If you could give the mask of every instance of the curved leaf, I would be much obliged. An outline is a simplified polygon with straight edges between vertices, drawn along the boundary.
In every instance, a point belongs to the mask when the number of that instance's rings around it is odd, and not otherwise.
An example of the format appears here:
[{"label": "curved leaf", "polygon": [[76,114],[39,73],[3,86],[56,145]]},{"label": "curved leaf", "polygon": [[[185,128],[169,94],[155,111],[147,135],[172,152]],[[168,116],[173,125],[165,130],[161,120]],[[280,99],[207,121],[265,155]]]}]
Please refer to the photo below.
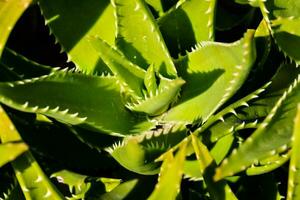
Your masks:
[{"label": "curved leaf", "polygon": [[215,180],[219,180],[225,177],[244,170],[250,165],[261,159],[271,156],[286,150],[290,145],[291,140],[292,136],[292,130],[294,125],[292,121],[296,115],[297,105],[300,100],[300,88],[298,83],[300,80],[300,74],[290,86],[278,101],[264,121],[260,125],[256,131],[236,150],[233,150],[232,154],[228,159],[224,159],[220,167],[216,171]]},{"label": "curved leaf", "polygon": [[164,199],[168,200],[175,199],[180,190],[179,190],[182,177],[185,158],[186,154],[186,149],[188,144],[187,140],[180,145],[180,146],[178,151],[175,156],[174,158],[173,153],[174,152],[170,151],[164,155],[163,160],[162,167],[161,165],[160,172],[158,182],[154,190],[148,199],[149,200],[157,200]]},{"label": "curved leaf", "polygon": [[7,163],[12,161],[17,158],[17,157],[23,153],[28,150],[28,146],[24,143],[20,142],[22,143],[8,143],[0,144],[0,167],[1,167]]},{"label": "curved leaf", "polygon": [[214,37],[214,24],[215,12],[216,0],[189,0],[175,6],[158,20],[158,24],[168,47],[177,58],[178,53],[184,54],[188,50],[189,50],[199,42],[204,41],[213,41]]},{"label": "curved leaf", "polygon": [[[255,60],[255,46],[253,40],[254,31],[249,30],[242,39],[234,43],[228,44],[208,42],[203,44],[196,50],[190,53],[180,61],[179,65],[183,72],[180,74],[187,83],[182,89],[182,93],[180,101],[168,112],[164,118],[167,121],[180,121],[186,123],[191,123],[197,120],[204,122],[239,89],[245,80]],[[202,82],[202,86],[198,84]]]},{"label": "curved leaf", "polygon": [[[30,152],[26,152],[26,153],[22,155],[12,162],[12,165],[16,174],[16,176],[26,199],[30,200],[31,199],[47,199],[60,200],[64,199],[64,198],[47,177],[42,170]],[[1,128],[0,137],[3,142],[10,142],[22,140],[18,132],[2,108],[0,106],[0,126]]]},{"label": "curved leaf", "polygon": [[128,112],[123,104],[120,85],[116,84],[117,79],[114,77],[106,77],[86,76],[81,74],[66,72],[58,72],[43,77],[14,82],[0,84],[0,101],[7,105],[22,111],[36,113],[40,113],[56,119],[63,122],[75,125],[79,124],[88,128],[95,129],[111,135],[122,136],[132,134],[133,129],[145,128],[147,130],[151,125],[142,118],[138,119],[129,112]]},{"label": "curved leaf", "polygon": [[0,57],[5,46],[6,42],[13,27],[22,14],[28,7],[31,4],[32,0],[21,0],[23,1],[17,0],[11,0],[7,1],[0,1],[0,31],[1,35],[0,40]]},{"label": "curved leaf", "polygon": [[287,200],[295,200],[300,199],[299,173],[300,153],[300,147],[299,149],[300,141],[300,107],[299,100],[297,110],[297,114],[294,120],[294,126],[293,135],[291,139],[292,143],[292,153],[290,161],[289,169],[288,186],[287,196]]},{"label": "curved leaf", "polygon": [[143,0],[113,0],[115,6],[118,25],[118,29],[117,44],[118,47],[130,61],[145,69],[151,64],[153,64],[157,72],[168,78],[173,78],[177,76],[177,72],[162,37],[157,25],[150,11],[147,6]]},{"label": "curved leaf", "polygon": [[69,60],[72,60],[80,70],[88,73],[101,72],[108,70],[100,58],[98,54],[89,43],[88,36],[93,35],[97,35],[110,44],[113,44],[115,33],[115,20],[113,14],[113,8],[111,5],[109,0],[89,0],[83,1],[63,0],[58,1],[46,0],[37,0],[38,3],[41,9],[43,16],[45,17],[46,23],[50,28],[59,43],[68,54]]}]

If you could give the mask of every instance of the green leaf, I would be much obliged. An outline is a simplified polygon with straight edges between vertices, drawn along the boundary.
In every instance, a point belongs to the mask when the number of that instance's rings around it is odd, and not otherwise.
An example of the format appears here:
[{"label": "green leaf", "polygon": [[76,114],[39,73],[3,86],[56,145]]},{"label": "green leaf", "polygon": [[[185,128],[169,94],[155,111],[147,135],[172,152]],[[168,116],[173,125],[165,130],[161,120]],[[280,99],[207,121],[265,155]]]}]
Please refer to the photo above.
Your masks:
[{"label": "green leaf", "polygon": [[169,107],[170,103],[174,101],[180,92],[181,86],[186,82],[178,77],[177,79],[169,80],[167,85],[165,82],[165,86],[160,89],[159,88],[154,96],[150,96],[148,97],[146,96],[144,100],[139,100],[135,103],[130,104],[126,105],[129,109],[133,111],[138,112],[146,113],[151,116],[159,115],[166,111]]},{"label": "green leaf", "polygon": [[159,173],[158,172],[159,168],[159,165],[161,164],[153,162],[155,156],[153,155],[159,156],[159,154],[147,151],[148,150],[141,145],[140,145],[137,140],[133,139],[131,139],[127,141],[122,143],[121,142],[116,144],[111,148],[106,149],[112,156],[114,158],[124,167],[127,169],[140,174],[150,175]]},{"label": "green leaf", "polygon": [[214,24],[215,12],[216,0],[189,0],[175,6],[158,20],[158,24],[168,47],[173,54],[173,56],[177,56],[179,53],[184,54],[188,50],[189,50],[199,42],[206,41],[213,41],[214,37]]},{"label": "green leaf", "polygon": [[[13,161],[12,160],[12,165],[21,188],[26,199],[30,200],[31,199],[47,199],[60,200],[64,198],[60,193],[50,181],[44,173],[30,152],[26,152]],[[0,107],[0,125],[1,129],[0,135],[1,141],[5,143],[8,142],[20,141],[21,139],[20,135],[6,114],[4,110]]]},{"label": "green leaf", "polygon": [[178,151],[174,158],[172,150],[170,151],[161,158],[163,161],[160,171],[158,182],[156,186],[155,185],[155,189],[149,197],[148,200],[158,200],[163,199],[170,200],[175,199],[178,194],[180,190],[180,185],[182,177],[185,158],[186,154],[186,150],[188,141],[184,141],[180,146]]},{"label": "green leaf", "polygon": [[142,95],[142,91],[145,74],[145,71],[132,63],[126,59],[122,53],[108,45],[108,44],[99,38],[91,38],[91,42],[94,47],[99,53],[100,56],[116,77],[126,86],[128,86],[131,91],[137,95],[141,97]]},{"label": "green leaf", "polygon": [[87,73],[102,72],[107,70],[107,68],[101,60],[98,54],[90,44],[88,36],[92,35],[96,35],[112,45],[114,41],[115,31],[115,20],[113,14],[113,8],[111,5],[109,0],[88,0],[84,1],[62,0],[58,1],[44,0],[38,0],[38,3],[41,9],[43,16],[45,17],[46,23],[50,28],[51,32],[55,35],[56,39],[62,47],[68,54],[69,60],[71,60],[75,63],[77,68]]},{"label": "green leaf", "polygon": [[158,88],[157,85],[157,81],[155,73],[155,70],[153,65],[150,65],[146,72],[144,80],[144,84],[146,88],[147,92],[147,94],[151,97],[155,95]]},{"label": "green leaf", "polygon": [[288,187],[287,196],[287,200],[296,200],[300,199],[300,195],[299,176],[300,151],[299,144],[300,146],[300,105],[298,100],[297,113],[297,114],[294,120],[294,126],[293,135],[291,139],[292,143],[292,153],[290,161],[288,183],[287,182]]},{"label": "green leaf", "polygon": [[254,165],[250,167],[246,170],[246,174],[249,176],[265,174],[274,170],[280,167],[286,163],[290,158],[290,152],[289,150],[286,154],[280,155],[276,155],[276,156],[265,159],[265,160],[269,160],[268,162],[264,163],[263,163],[260,161],[258,166]]},{"label": "green leaf", "polygon": [[13,143],[9,142],[9,143],[0,144],[0,167],[1,167],[7,163],[12,161],[14,160],[23,153],[28,150],[28,146],[24,143],[23,142]]},{"label": "green leaf", "polygon": [[143,174],[157,174],[159,171],[160,164],[154,160],[173,146],[176,145],[186,137],[186,127],[180,124],[158,124],[155,128],[141,133],[135,136],[125,137],[123,142],[117,142],[109,148],[107,150],[112,156],[118,162],[127,169],[136,173]]},{"label": "green leaf", "polygon": [[157,25],[150,11],[147,6],[143,0],[113,0],[116,11],[118,26],[118,34],[116,42],[118,47],[130,61],[145,69],[151,64],[154,64],[155,70],[164,76],[169,78],[173,78],[177,76],[177,72],[162,37]]},{"label": "green leaf", "polygon": [[218,182],[214,182],[213,178],[215,167],[216,169],[217,165],[206,146],[194,135],[192,133],[192,143],[198,162],[199,169],[203,175],[204,180],[211,197],[214,199],[237,199],[234,194],[224,180]]},{"label": "green leaf", "polygon": [[[228,44],[209,42],[201,43],[198,48],[179,61],[178,65],[182,71],[180,74],[186,82],[182,90],[181,98],[175,106],[168,112],[164,118],[165,121],[180,121],[186,123],[191,123],[198,120],[204,122],[222,105],[239,89],[245,80],[256,58],[255,51],[255,46],[253,40],[254,31],[249,30],[242,39],[236,42]],[[200,87],[199,83],[203,83]]]},{"label": "green leaf", "polygon": [[272,109],[269,114],[266,118],[260,125],[256,131],[237,149],[233,150],[232,154],[228,159],[224,159],[220,167],[216,171],[215,180],[219,180],[227,176],[231,176],[235,173],[245,170],[249,166],[254,163],[260,160],[284,151],[290,146],[292,135],[293,125],[293,120],[296,114],[297,109],[297,105],[300,100],[300,88],[298,83],[300,80],[300,76],[298,76],[290,86],[283,94]]},{"label": "green leaf", "polygon": [[30,78],[36,77],[48,74],[52,71],[56,71],[56,68],[51,68],[51,67],[39,64],[25,57],[10,49],[6,48],[5,48],[3,52],[3,54],[0,61],[1,64],[6,66],[9,70],[17,74],[19,78],[19,79]]},{"label": "green leaf", "polygon": [[300,65],[300,56],[299,51],[297,51],[298,48],[300,44],[300,29],[299,31],[300,23],[300,17],[295,19],[293,18],[283,18],[277,19],[272,21],[273,34],[276,41],[281,51],[283,51],[285,55],[289,57],[296,62],[297,65]]},{"label": "green leaf", "polygon": [[1,35],[0,40],[0,58],[5,45],[7,40],[14,26],[23,13],[28,7],[31,4],[32,0],[21,0],[23,1],[17,0],[11,0],[7,1],[0,1],[0,31]]},{"label": "green leaf", "polygon": [[113,190],[109,192],[102,195],[100,199],[103,200],[122,200],[126,198],[130,193],[138,184],[138,179],[135,179],[127,181],[123,183],[122,183]]},{"label": "green leaf", "polygon": [[104,185],[105,189],[103,192],[109,192],[119,185],[121,180],[120,179],[100,178],[91,177],[84,175],[83,175],[66,170],[63,170],[56,172],[50,176],[56,178],[59,183],[62,183],[68,185],[70,193],[72,194],[72,199],[82,199],[89,198],[89,197],[92,192],[92,190],[96,190],[99,194],[103,191],[100,190]]},{"label": "green leaf", "polygon": [[88,76],[81,74],[66,72],[57,72],[43,77],[14,82],[0,84],[0,101],[9,106],[22,111],[43,114],[56,119],[65,123],[76,125],[81,125],[87,128],[98,130],[111,135],[122,136],[132,134],[134,129],[138,132],[140,128],[147,131],[151,126],[151,122],[146,122],[144,117],[139,119],[134,116],[127,110],[123,104],[123,99],[121,95],[121,89],[115,77],[104,77]]}]

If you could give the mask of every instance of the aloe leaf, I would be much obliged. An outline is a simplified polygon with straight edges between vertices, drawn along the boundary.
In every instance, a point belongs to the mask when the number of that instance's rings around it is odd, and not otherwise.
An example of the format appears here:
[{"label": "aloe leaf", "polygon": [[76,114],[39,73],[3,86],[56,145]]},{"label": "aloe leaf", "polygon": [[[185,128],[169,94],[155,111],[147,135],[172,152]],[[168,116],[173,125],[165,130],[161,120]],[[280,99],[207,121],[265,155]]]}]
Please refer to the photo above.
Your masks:
[{"label": "aloe leaf", "polygon": [[8,143],[0,144],[0,167],[1,167],[7,163],[12,161],[14,160],[23,153],[28,150],[28,146],[24,143],[10,143],[12,142]]},{"label": "aloe leaf", "polygon": [[7,40],[14,26],[23,13],[28,7],[31,4],[32,0],[22,0],[24,1],[16,0],[11,0],[7,1],[1,1],[0,4],[0,31],[1,35],[0,40],[0,57],[5,46]]},{"label": "aloe leaf", "polygon": [[81,1],[63,0],[58,1],[44,0],[38,0],[38,3],[41,9],[43,16],[45,17],[46,23],[50,28],[59,43],[68,54],[69,60],[72,60],[76,65],[76,67],[85,72],[90,73],[106,71],[107,68],[101,60],[98,54],[90,44],[88,36],[93,35],[97,35],[111,45],[114,43],[115,29],[115,19],[113,15],[113,8],[111,5],[109,0],[100,0],[102,1],[94,0]]},{"label": "aloe leaf", "polygon": [[220,181],[216,183],[213,180],[214,171],[217,166],[217,165],[207,148],[196,136],[192,134],[192,143],[199,165],[199,169],[203,175],[204,180],[211,197],[214,199],[237,199],[234,194],[224,180]]},{"label": "aloe leaf", "polygon": [[182,177],[185,158],[186,154],[186,150],[188,141],[184,141],[180,146],[178,151],[174,158],[172,150],[170,151],[161,158],[163,161],[160,171],[158,182],[156,186],[155,185],[155,189],[149,197],[148,200],[170,199],[175,199],[179,192],[180,185]]},{"label": "aloe leaf", "polygon": [[300,143],[300,105],[298,100],[297,114],[294,120],[294,126],[293,135],[291,139],[292,141],[292,153],[290,161],[289,169],[288,186],[287,195],[287,199],[289,200],[293,199],[296,200],[300,198],[299,176],[299,166],[300,160],[299,156],[300,151],[299,147]]},{"label": "aloe leaf", "polygon": [[163,14],[164,12],[164,7],[163,3],[165,3],[161,0],[145,0],[148,4],[154,8],[158,13],[159,14]]},{"label": "aloe leaf", "polygon": [[178,77],[177,79],[171,80],[169,82],[166,86],[158,90],[154,96],[147,97],[143,100],[138,100],[137,103],[134,103],[126,105],[130,110],[137,112],[141,112],[146,113],[151,116],[153,116],[161,114],[168,109],[170,103],[174,101],[178,95],[182,85],[186,82]]},{"label": "aloe leaf", "polygon": [[123,183],[118,186],[113,190],[112,191],[102,195],[101,198],[103,200],[120,200],[125,199],[127,195],[131,192],[138,183],[138,180],[136,179],[132,179],[134,180],[127,181]]},{"label": "aloe leaf", "polygon": [[118,34],[116,42],[118,47],[130,61],[145,69],[151,64],[154,64],[155,70],[164,76],[169,78],[173,78],[177,76],[177,72],[162,37],[158,27],[150,11],[147,6],[143,0],[114,0],[118,25]]},{"label": "aloe leaf", "polygon": [[[56,199],[60,200],[64,198],[60,193],[50,181],[44,173],[30,152],[27,152],[17,158],[16,160],[12,161],[12,165],[16,174],[16,176],[26,199]],[[3,143],[17,141],[22,140],[18,132],[6,114],[4,110],[0,106],[0,124],[1,130],[0,134],[1,140]]]},{"label": "aloe leaf", "polygon": [[123,142],[117,142],[113,145],[107,149],[114,159],[127,169],[136,173],[143,174],[157,174],[159,171],[160,163],[154,161],[156,158],[168,150],[173,146],[181,142],[186,136],[186,129],[184,125],[178,124],[158,124],[154,129],[143,132],[138,135],[133,136],[125,137]]},{"label": "aloe leaf", "polygon": [[[173,53],[176,57],[179,53],[184,54],[186,50],[190,50],[193,46],[202,41],[213,41],[214,37],[214,24],[215,12],[216,0],[190,0],[179,3],[175,6],[158,20],[158,24],[168,47]],[[203,13],[200,17],[199,13]]]},{"label": "aloe leaf", "polygon": [[[209,42],[204,43],[196,50],[190,53],[180,61],[179,65],[183,72],[181,74],[186,83],[182,90],[181,98],[175,106],[168,112],[164,118],[167,121],[180,121],[186,123],[191,123],[198,120],[202,120],[203,123],[240,88],[247,76],[256,57],[253,39],[254,31],[249,30],[242,39],[234,43],[228,44]],[[204,83],[203,85],[199,86],[199,83]],[[189,109],[189,112],[184,112]]]},{"label": "aloe leaf", "polygon": [[98,178],[91,177],[66,170],[61,170],[51,175],[52,178],[56,178],[59,183],[62,183],[68,185],[70,193],[72,194],[72,199],[82,199],[89,198],[90,194],[93,190],[97,190],[98,193],[102,193],[99,189],[99,188],[104,186],[105,188],[104,192],[109,192],[119,185],[121,180],[120,179]]},{"label": "aloe leaf", "polygon": [[91,38],[91,42],[95,49],[99,52],[100,56],[113,73],[122,83],[123,84],[129,87],[132,91],[131,93],[134,93],[139,96],[142,96],[141,92],[142,92],[143,83],[145,75],[145,71],[132,63],[126,59],[124,55],[122,53],[108,45],[107,43],[99,38]]},{"label": "aloe leaf", "polygon": [[3,54],[0,61],[1,64],[6,66],[9,70],[17,74],[19,78],[19,79],[30,78],[36,77],[48,74],[52,71],[55,71],[55,69],[48,66],[42,65],[35,62],[25,57],[10,49],[6,48],[5,48],[3,52]]},{"label": "aloe leaf", "polygon": [[146,86],[147,94],[151,97],[155,95],[158,88],[157,85],[156,81],[157,82],[155,74],[154,66],[152,65],[150,65],[147,70],[145,75],[144,82],[145,88]]},{"label": "aloe leaf", "polygon": [[[138,144],[138,141],[131,139],[125,143],[121,143],[121,142],[113,145],[112,147],[107,149],[107,150],[112,156],[114,158],[124,167],[132,171],[140,174],[144,174],[148,175],[157,174],[159,169],[159,163],[157,163],[153,162],[155,155],[159,157],[159,154],[151,152],[152,151],[148,152],[142,145]],[[128,155],[126,156],[123,155]]]},{"label": "aloe leaf", "polygon": [[283,18],[277,19],[272,21],[273,34],[276,41],[281,51],[283,51],[286,56],[288,56],[298,64],[296,65],[300,65],[300,56],[298,51],[297,50],[300,44],[300,33],[299,29],[300,23],[300,17],[295,19],[293,18]]},{"label": "aloe leaf", "polygon": [[[290,150],[288,153],[281,155],[275,156],[277,157],[276,161],[275,159],[266,163],[262,165],[256,166],[255,165],[248,168],[247,167],[246,173],[248,176],[257,175],[265,174],[274,170],[280,167],[286,163],[290,158]],[[261,162],[260,163],[261,165]]]},{"label": "aloe leaf", "polygon": [[[0,84],[0,101],[5,104],[21,111],[43,114],[69,124],[77,125],[81,125],[91,129],[95,129],[111,135],[122,136],[131,134],[131,130],[141,127],[148,129],[150,124],[144,120],[136,118],[127,111],[123,103],[120,86],[116,84],[117,79],[113,77],[103,77],[89,76],[68,72],[57,72],[43,77],[14,82]],[[146,122],[146,127],[144,127],[138,122]]]},{"label": "aloe leaf", "polygon": [[276,154],[286,150],[290,145],[291,140],[292,136],[292,130],[294,125],[291,120],[295,117],[297,103],[299,102],[300,98],[299,86],[300,76],[298,76],[290,86],[283,94],[272,109],[269,114],[266,118],[260,125],[256,131],[237,149],[233,151],[231,155],[228,159],[224,159],[220,167],[216,171],[215,180],[219,180],[227,176],[231,176],[235,173],[245,170],[248,166],[254,163],[259,160],[263,159]]}]

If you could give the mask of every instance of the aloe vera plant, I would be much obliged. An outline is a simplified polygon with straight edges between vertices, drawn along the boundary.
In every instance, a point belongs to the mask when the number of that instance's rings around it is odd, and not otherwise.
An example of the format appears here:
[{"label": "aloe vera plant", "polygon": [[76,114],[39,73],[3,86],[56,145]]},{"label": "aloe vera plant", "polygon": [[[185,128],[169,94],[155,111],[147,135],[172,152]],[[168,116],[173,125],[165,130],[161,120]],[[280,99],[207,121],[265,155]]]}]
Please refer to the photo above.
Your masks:
[{"label": "aloe vera plant", "polygon": [[[298,199],[299,121],[300,85],[300,52],[298,48],[300,41],[300,0],[233,0],[227,1],[205,0],[112,0],[62,1],[38,0],[7,0],[0,3],[0,199],[7,199],[220,199],[247,199],[255,190],[257,199],[279,199],[284,196],[288,199]],[[56,54],[67,56],[63,63],[56,65],[36,62],[36,57],[28,58],[18,53],[18,35],[24,32],[20,24],[26,17],[34,22],[39,16],[46,25],[38,25],[36,29],[44,29],[60,49]],[[258,191],[253,181],[257,179],[263,191]]]}]

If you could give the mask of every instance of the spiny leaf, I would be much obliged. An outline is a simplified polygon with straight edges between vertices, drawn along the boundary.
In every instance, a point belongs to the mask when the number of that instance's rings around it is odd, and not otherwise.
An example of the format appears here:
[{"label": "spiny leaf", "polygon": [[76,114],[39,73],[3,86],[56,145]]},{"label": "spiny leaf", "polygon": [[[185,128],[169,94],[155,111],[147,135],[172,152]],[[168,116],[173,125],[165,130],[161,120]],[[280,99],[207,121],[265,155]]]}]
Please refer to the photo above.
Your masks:
[{"label": "spiny leaf", "polygon": [[121,200],[125,199],[128,195],[134,188],[138,183],[138,179],[134,179],[132,180],[127,181],[123,183],[122,183],[113,190],[109,192],[102,195],[100,199],[103,200]]},{"label": "spiny leaf", "polygon": [[150,11],[144,1],[145,0],[113,0],[115,6],[118,25],[118,34],[116,42],[118,47],[130,61],[145,69],[151,64],[153,64],[157,72],[168,78],[173,78],[177,76],[177,72],[164,42],[160,32]]},{"label": "spiny leaf", "polygon": [[[141,127],[148,129],[150,125],[143,119],[139,119],[129,113],[123,105],[123,100],[121,96],[121,90],[120,86],[116,84],[117,79],[114,77],[107,77],[85,76],[81,74],[67,72],[58,72],[43,77],[14,82],[0,84],[0,101],[5,104],[19,110],[27,112],[40,113],[57,119],[66,123],[76,125],[80,124],[88,128],[99,130],[112,135],[122,136],[131,134],[131,130]],[[138,123],[143,121],[147,124],[140,124]]]},{"label": "spiny leaf", "polygon": [[100,56],[113,73],[124,85],[128,85],[128,86],[132,92],[141,97],[142,96],[141,92],[142,92],[143,81],[145,76],[145,71],[127,60],[123,54],[117,50],[111,47],[104,41],[99,38],[91,38],[91,42],[95,49],[99,52]]},{"label": "spiny leaf", "polygon": [[182,85],[186,82],[180,78],[176,78],[178,79],[170,80],[168,85],[167,85],[163,88],[158,90],[154,96],[147,97],[147,95],[145,100],[141,100],[136,103],[130,104],[126,107],[133,111],[146,113],[151,116],[153,116],[161,114],[168,109],[170,103],[174,101],[178,95]]},{"label": "spiny leaf", "polygon": [[[201,43],[198,49],[190,53],[180,61],[179,65],[182,70],[181,74],[186,83],[182,90],[183,90],[180,101],[178,101],[177,105],[168,112],[164,118],[167,121],[179,121],[187,123],[191,123],[197,120],[202,120],[203,123],[240,88],[247,76],[255,59],[255,49],[253,39],[254,31],[249,30],[242,39],[234,43],[228,44],[208,42],[204,43]],[[203,83],[200,87],[199,83]],[[184,112],[189,109],[189,112]]]},{"label": "spiny leaf", "polygon": [[13,27],[22,14],[28,7],[31,4],[32,0],[10,0],[8,1],[0,1],[0,31],[1,35],[0,40],[0,58],[5,45],[7,40],[11,31],[12,31]]},{"label": "spiny leaf", "polygon": [[158,88],[157,85],[157,83],[154,66],[152,65],[150,65],[147,70],[145,75],[144,82],[145,88],[146,86],[147,93],[150,97],[154,96]]},{"label": "spiny leaf", "polygon": [[300,56],[298,51],[297,50],[300,44],[300,33],[299,29],[300,25],[300,17],[296,19],[292,18],[283,18],[277,19],[272,21],[273,33],[275,39],[277,44],[278,44],[280,49],[284,52],[284,54],[288,56],[298,64],[296,65],[300,65]]},{"label": "spiny leaf", "polygon": [[[44,173],[30,152],[27,152],[15,159],[12,163],[15,173],[24,195],[26,199],[55,199],[60,200],[64,198],[60,193],[50,181]],[[18,132],[6,114],[4,110],[0,107],[0,125],[1,129],[0,135],[2,142],[12,142],[22,140]]]},{"label": "spiny leaf", "polygon": [[164,199],[168,200],[175,199],[180,190],[180,185],[182,177],[183,172],[184,160],[185,160],[187,144],[188,142],[186,141],[181,144],[177,153],[175,157],[173,156],[173,152],[171,151],[168,153],[164,155],[162,165],[160,169],[159,179],[154,191],[152,193],[148,199],[149,200],[157,200]]},{"label": "spiny leaf", "polygon": [[20,155],[26,151],[28,150],[28,146],[24,143],[22,142],[14,143],[8,142],[10,143],[6,143],[0,144],[0,167],[1,167],[7,163],[14,160],[15,159]]},{"label": "spiny leaf", "polygon": [[155,9],[155,11],[157,11],[159,15],[163,14],[164,12],[164,4],[163,6],[164,2],[161,0],[145,0],[147,3]]},{"label": "spiny leaf", "polygon": [[160,29],[168,47],[176,58],[179,53],[183,54],[193,46],[199,42],[204,41],[213,41],[214,35],[214,24],[215,10],[216,0],[189,0],[175,6],[158,20],[158,22]]},{"label": "spiny leaf", "polygon": [[57,40],[64,50],[68,53],[69,59],[73,61],[80,70],[88,73],[101,72],[106,71],[106,67],[99,57],[99,55],[90,44],[88,40],[88,36],[93,35],[97,35],[112,45],[114,41],[115,31],[115,20],[113,14],[113,8],[111,5],[109,0],[90,0],[74,2],[73,0],[59,0],[61,1],[38,0],[38,3],[41,9],[43,16],[45,17],[46,23],[55,36]]},{"label": "spiny leaf", "polygon": [[[159,167],[159,163],[157,163],[153,162],[155,155],[153,152],[149,152],[141,145],[136,141],[136,140],[133,139],[129,140],[125,143],[120,143],[116,144],[111,148],[107,149],[107,150],[112,156],[114,158],[124,167],[128,169],[137,173],[149,175],[158,173]],[[156,156],[160,156],[156,152]]]},{"label": "spiny leaf", "polygon": [[300,101],[300,88],[298,83],[300,80],[300,75],[299,75],[290,86],[283,94],[264,121],[260,125],[256,131],[236,150],[233,150],[232,154],[229,158],[224,160],[221,165],[216,171],[215,180],[219,180],[227,176],[233,175],[235,173],[242,171],[247,167],[252,164],[271,155],[285,151],[290,145],[292,134],[293,125],[292,120],[295,116],[297,103]]},{"label": "spiny leaf", "polygon": [[[204,132],[199,136],[207,139],[211,142],[214,143],[220,138],[235,131],[250,128],[254,128],[257,126],[258,120],[266,116],[276,101],[280,96],[280,94],[263,94],[270,84],[271,83],[267,83],[267,84],[241,99],[236,101],[223,109],[216,114],[210,117],[208,121],[202,126],[197,129],[197,133]],[[258,97],[261,96],[261,98]]]},{"label": "spiny leaf", "polygon": [[[288,153],[281,155],[277,155],[277,159],[275,160],[270,161],[267,163],[266,163],[263,165],[256,166],[256,165],[249,167],[246,171],[246,173],[248,176],[257,175],[265,174],[274,170],[280,167],[287,162],[290,158],[290,151],[288,151]],[[261,162],[260,163],[261,165]]]},{"label": "spiny leaf", "polygon": [[300,105],[298,100],[297,114],[294,120],[294,126],[293,135],[291,139],[292,141],[292,153],[290,161],[289,170],[288,187],[287,196],[287,200],[296,200],[300,199],[300,187],[299,183],[300,183],[299,175],[299,171],[300,165],[299,166],[300,160],[300,147],[299,149],[300,141]]},{"label": "spiny leaf", "polygon": [[91,190],[96,190],[100,193],[102,191],[99,191],[99,186],[105,186],[105,188],[104,192],[109,192],[119,185],[121,180],[119,179],[99,178],[91,177],[66,170],[63,170],[56,172],[50,176],[56,178],[58,182],[68,185],[70,193],[72,194],[72,199],[82,199],[89,198],[89,192],[91,192]]},{"label": "spiny leaf", "polygon": [[214,171],[217,166],[213,158],[205,145],[202,143],[200,141],[196,136],[192,134],[192,143],[197,159],[199,162],[199,169],[203,175],[204,180],[211,197],[214,199],[237,199],[234,194],[224,180],[216,183],[213,181],[213,177]]},{"label": "spiny leaf", "polygon": [[51,68],[51,67],[39,64],[25,57],[10,49],[6,48],[5,48],[3,52],[0,62],[3,66],[4,65],[10,70],[17,74],[20,78],[20,79],[37,77],[40,76],[48,74],[52,71],[56,71],[56,68]]}]

